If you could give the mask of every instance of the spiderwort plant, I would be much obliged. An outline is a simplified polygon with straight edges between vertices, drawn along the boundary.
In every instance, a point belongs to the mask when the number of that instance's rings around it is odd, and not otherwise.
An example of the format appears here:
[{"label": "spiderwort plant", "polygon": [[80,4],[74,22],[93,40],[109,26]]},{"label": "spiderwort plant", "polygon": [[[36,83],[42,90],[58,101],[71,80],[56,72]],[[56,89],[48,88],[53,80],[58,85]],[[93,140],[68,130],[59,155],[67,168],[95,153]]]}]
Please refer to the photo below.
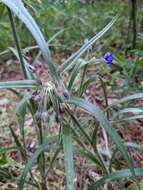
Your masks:
[{"label": "spiderwort plant", "polygon": [[[131,176],[135,177],[143,175],[143,171],[134,170],[132,163],[125,147],[124,146],[120,137],[116,131],[111,125],[108,119],[104,115],[99,107],[81,98],[71,98],[65,90],[64,81],[60,82],[54,80],[61,80],[61,74],[76,65],[77,60],[99,39],[110,29],[117,19],[116,17],[106,26],[86,43],[65,62],[60,68],[60,74],[57,73],[55,66],[51,60],[49,50],[44,38],[37,25],[20,0],[15,0],[11,1],[7,0],[1,0],[1,2],[7,6],[12,11],[24,22],[28,29],[32,34],[38,44],[49,67],[50,74],[53,81],[43,84],[34,79],[32,80],[28,78],[29,74],[25,73],[26,78],[27,80],[16,81],[4,83],[0,82],[0,89],[9,88],[29,88],[33,89],[35,93],[39,97],[35,97],[35,101],[33,100],[33,96],[24,96],[21,93],[22,100],[20,103],[20,107],[28,108],[33,118],[37,135],[38,146],[33,155],[29,158],[27,149],[19,139],[12,128],[10,128],[14,139],[18,149],[24,152],[24,160],[25,166],[22,175],[18,184],[18,189],[21,190],[24,188],[24,184],[27,183],[32,185],[38,189],[47,190],[47,174],[59,152],[63,149],[65,161],[65,171],[67,182],[67,190],[75,190],[74,177],[74,173],[72,136],[82,148],[82,150],[77,149],[77,152],[94,163],[101,169],[101,173],[105,175],[101,180],[103,182],[95,183],[98,187],[104,184],[104,179],[110,179],[107,181],[111,181],[113,175],[108,166],[99,152],[96,145],[97,129],[94,128],[93,135],[88,134],[76,116],[76,111],[72,108],[79,107],[90,114],[98,124],[97,128],[100,126],[106,130],[119,151],[121,152],[129,168],[126,177]],[[54,135],[47,138],[44,133],[43,122],[45,119],[40,118],[42,113],[48,113],[49,109],[50,109],[59,116],[58,117],[60,128],[60,137]],[[55,140],[60,147],[55,151],[47,170],[46,169],[46,160],[49,159],[46,151],[50,144],[54,144]],[[28,173],[32,171],[32,166],[37,162],[41,178],[38,182],[31,173],[30,179],[28,179]],[[112,66],[113,62],[113,54],[109,52],[104,55],[104,62]],[[16,45],[19,53],[19,59],[22,55],[22,51],[17,41]],[[21,57],[20,61],[23,67],[22,68],[27,72],[25,63]],[[24,127],[24,122],[20,124],[21,132],[25,133]],[[34,73],[34,68],[30,67],[29,66],[30,72]],[[88,143],[92,150],[87,149],[86,144]],[[39,108],[36,102],[40,100],[40,106]],[[20,113],[22,117],[25,118],[25,114]],[[119,178],[123,178],[125,176],[120,174]],[[40,113],[40,117],[35,116]],[[23,138],[26,138],[24,133]],[[17,37],[15,33],[15,40]],[[120,172],[124,174],[124,171]]]}]

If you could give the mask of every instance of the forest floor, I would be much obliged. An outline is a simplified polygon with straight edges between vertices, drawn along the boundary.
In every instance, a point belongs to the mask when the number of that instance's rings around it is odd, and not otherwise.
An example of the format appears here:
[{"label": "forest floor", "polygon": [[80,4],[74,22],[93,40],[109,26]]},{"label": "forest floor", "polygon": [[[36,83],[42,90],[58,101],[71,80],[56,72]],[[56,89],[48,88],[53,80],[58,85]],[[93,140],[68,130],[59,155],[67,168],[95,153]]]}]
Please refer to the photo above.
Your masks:
[{"label": "forest floor", "polygon": [[[17,134],[19,133],[17,125],[16,118],[12,116],[13,111],[19,101],[18,97],[8,90],[1,90],[0,93],[0,147],[9,147],[14,146],[14,143],[8,127],[10,125],[14,128]],[[98,178],[98,168],[94,166],[83,158],[75,156],[75,163],[76,175],[75,180],[76,184],[76,190],[86,190],[90,182]],[[122,138],[126,141],[135,142],[143,146],[143,120],[138,120],[122,124],[122,127],[118,128],[118,132]],[[65,188],[64,165],[62,152],[58,160],[57,160],[53,170],[48,173],[47,178],[49,190],[64,190]],[[20,72],[20,68],[17,61],[13,60],[9,60],[4,64],[0,64],[0,81],[17,80],[22,80],[22,73]],[[17,150],[11,152],[7,157],[7,163],[3,165],[9,171],[14,173],[15,176],[19,176],[23,168],[23,163],[19,154]],[[97,104],[102,108],[104,107],[104,102],[102,89],[98,83],[94,82],[88,89],[84,95],[85,98]],[[27,136],[26,139],[27,143],[26,143],[32,155],[36,147],[36,135],[33,126],[32,118],[28,114],[25,123],[25,128]],[[135,167],[143,166],[143,154],[131,148],[130,147],[129,151],[133,158]],[[45,80],[48,80],[48,74],[46,65],[38,61],[35,66],[36,66],[38,74],[41,77]],[[11,190],[15,188],[15,182],[11,182],[11,180],[0,179],[0,190]],[[110,102],[116,100],[116,95],[109,91],[108,94],[109,94],[108,98]],[[126,165],[121,155],[119,155],[120,163],[124,169]],[[100,133],[99,140],[99,147],[105,143],[102,136]],[[33,168],[35,177],[38,179],[39,174],[36,167]],[[56,123],[53,129],[55,133],[58,133],[59,127]],[[143,102],[138,100],[137,105],[143,106]],[[30,186],[25,188],[26,189],[30,190]],[[124,81],[120,80],[119,79],[119,83]],[[0,157],[0,163],[1,161],[1,155]],[[127,186],[131,183],[127,184]]]}]

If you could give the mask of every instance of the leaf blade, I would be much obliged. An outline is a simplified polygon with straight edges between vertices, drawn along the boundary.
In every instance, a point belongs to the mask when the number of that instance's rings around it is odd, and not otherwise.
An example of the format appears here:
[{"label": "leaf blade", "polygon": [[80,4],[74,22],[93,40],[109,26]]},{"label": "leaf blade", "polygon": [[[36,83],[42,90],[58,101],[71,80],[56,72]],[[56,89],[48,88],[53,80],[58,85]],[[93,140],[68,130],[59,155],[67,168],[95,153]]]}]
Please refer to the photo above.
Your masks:
[{"label": "leaf blade", "polygon": [[53,79],[57,79],[57,75],[55,67],[51,60],[51,58],[49,48],[38,26],[30,14],[24,6],[21,0],[15,0],[11,1],[7,0],[2,0],[0,1],[12,10],[17,16],[26,26],[33,36],[40,48],[42,52],[43,56],[45,59],[48,65],[50,72],[50,73],[53,78]]},{"label": "leaf blade", "polygon": [[66,62],[61,65],[60,69],[59,69],[61,73],[63,73],[73,66],[83,53],[85,53],[85,51],[91,47],[98,39],[101,39],[99,38],[108,31],[115,22],[117,20],[117,16],[115,16],[103,29],[88,41],[76,52],[70,57],[66,60]]},{"label": "leaf blade", "polygon": [[18,80],[16,81],[10,81],[4,82],[0,82],[0,89],[4,89],[19,88],[36,88],[37,86],[37,84],[35,80]]},{"label": "leaf blade", "polygon": [[53,143],[56,139],[57,141],[58,136],[54,136],[50,137],[47,141],[46,139],[45,142],[38,147],[38,148],[34,153],[31,158],[30,158],[25,166],[23,173],[21,177],[18,189],[21,190],[23,189],[23,186],[24,184],[28,173],[31,169],[34,164],[34,163],[42,152],[46,149],[49,144],[49,143]]},{"label": "leaf blade", "polygon": [[79,98],[73,98],[64,102],[67,102],[65,103],[73,104],[82,108],[95,117],[103,128],[104,128],[111,137],[113,141],[116,145],[117,147],[123,155],[129,167],[134,178],[136,179],[136,175],[135,174],[133,166],[132,168],[132,163],[130,158],[127,152],[125,147],[122,142],[120,137],[117,133],[115,129],[111,127],[109,122],[104,116],[100,109],[96,106],[89,102],[83,99]]},{"label": "leaf blade", "polygon": [[[132,175],[131,171],[129,170],[131,169],[126,169],[118,171],[117,171],[108,175],[105,176],[93,184],[90,188],[91,189],[95,189],[95,188],[108,183],[112,181],[118,180],[124,178],[131,177]],[[142,177],[143,175],[143,168],[135,168],[135,175],[138,177]]]},{"label": "leaf blade", "polygon": [[71,130],[70,130],[69,126],[68,126],[64,124],[63,125],[63,145],[64,151],[65,167],[66,172],[67,186],[67,190],[74,190],[74,172],[73,159],[73,155],[72,140]]}]

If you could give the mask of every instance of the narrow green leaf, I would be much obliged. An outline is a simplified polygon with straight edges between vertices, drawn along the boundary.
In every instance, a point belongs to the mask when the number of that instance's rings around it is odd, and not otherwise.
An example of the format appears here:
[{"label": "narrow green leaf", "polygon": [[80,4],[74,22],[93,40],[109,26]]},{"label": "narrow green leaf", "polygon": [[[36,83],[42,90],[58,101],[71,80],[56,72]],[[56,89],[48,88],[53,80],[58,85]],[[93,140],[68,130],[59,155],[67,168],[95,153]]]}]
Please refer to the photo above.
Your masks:
[{"label": "narrow green leaf", "polygon": [[25,149],[26,149],[25,136],[24,124],[25,122],[26,111],[28,100],[33,96],[30,94],[25,94],[20,102],[14,111],[14,115],[16,114],[17,116],[18,124],[22,140],[22,141],[24,148]]},{"label": "narrow green leaf", "polygon": [[10,9],[8,8],[7,7],[9,19],[11,24],[11,28],[12,30],[13,36],[17,50],[20,63],[23,74],[25,79],[29,79],[28,78],[26,70],[26,65],[25,65],[22,53],[21,48],[20,40],[17,32],[16,25],[13,15]]},{"label": "narrow green leaf", "polygon": [[98,159],[96,159],[95,154],[94,156],[91,152],[81,149],[77,149],[74,151],[76,155],[79,155],[89,160],[93,163],[98,165],[101,166],[101,165]]},{"label": "narrow green leaf", "polygon": [[[63,29],[59,31],[52,36],[50,38],[47,43],[49,46],[51,42],[55,40],[56,37],[61,34],[64,30],[65,29]],[[39,49],[39,46],[37,45],[33,45],[35,46],[25,47],[27,48],[23,49],[23,52],[31,51],[32,50]],[[2,53],[7,53],[5,52],[7,51],[3,52]],[[1,55],[1,52],[0,54]]]},{"label": "narrow green leaf", "polygon": [[[131,148],[136,149],[136,150],[141,152],[142,154],[143,152],[143,146],[132,142],[125,142],[124,145],[125,146],[128,148]],[[119,161],[115,158],[117,152],[118,152],[116,148],[112,153],[111,151],[112,158],[110,160],[110,166],[109,166],[111,169],[111,166],[114,161],[117,162]],[[119,162],[118,164],[120,165]]]},{"label": "narrow green leaf", "polygon": [[78,63],[75,65],[71,74],[71,77],[69,82],[68,89],[71,90],[74,82],[78,74],[81,63],[80,61],[79,63]]},{"label": "narrow green leaf", "polygon": [[50,143],[54,143],[54,141],[58,139],[58,136],[54,136],[50,137],[48,140],[44,140],[46,141],[37,148],[37,149],[28,161],[26,165],[25,166],[23,173],[21,177],[20,182],[18,189],[19,190],[23,190],[23,186],[26,180],[27,175],[28,173],[31,169],[35,162],[38,158],[42,152],[44,152],[46,148],[47,148]]},{"label": "narrow green leaf", "polygon": [[75,64],[71,73],[71,77],[69,82],[68,89],[71,90],[74,82],[76,78],[77,77],[80,70],[81,69],[85,66],[90,63],[90,61],[88,62],[83,59],[81,59],[79,58],[76,64],[76,66]]},{"label": "narrow green leaf", "polygon": [[125,108],[121,110],[120,110],[114,115],[113,119],[114,119],[119,116],[125,113],[129,113],[138,114],[143,113],[143,108],[136,108],[132,107],[134,108]]},{"label": "narrow green leaf", "polygon": [[58,36],[65,31],[63,30],[65,29],[61,29],[61,30],[57,32],[52,36],[50,38],[48,41],[48,45],[49,44],[57,38],[57,36]]},{"label": "narrow green leaf", "polygon": [[65,63],[63,63],[59,70],[60,70],[61,73],[63,73],[69,69],[69,68],[73,67],[76,63],[76,62],[82,55],[86,51],[99,39],[108,31],[115,22],[117,20],[117,16],[113,18],[108,25],[107,25],[98,33],[88,41],[75,53],[69,58],[67,59]]},{"label": "narrow green leaf", "polygon": [[105,129],[112,139],[113,141],[116,145],[119,150],[123,155],[130,169],[133,176],[134,178],[135,176],[134,168],[133,168],[131,160],[124,145],[123,144],[121,139],[114,128],[112,128],[109,122],[105,117],[99,108],[91,103],[83,99],[79,98],[73,98],[71,99],[66,101],[66,103],[73,104],[82,108],[86,111],[88,112],[95,117],[100,124],[101,127],[105,128]]},{"label": "narrow green leaf", "polygon": [[[34,78],[33,74],[29,71],[29,64],[25,58],[23,56],[23,61],[24,65],[27,78],[25,79],[33,80],[31,79],[35,79]],[[19,54],[18,56],[18,51],[14,48],[13,47],[9,47],[10,51],[12,51],[12,52],[16,57],[20,62]]]},{"label": "narrow green leaf", "polygon": [[[127,178],[132,176],[132,174],[130,170],[131,169],[125,169],[123,170],[117,171],[113,173],[109,173],[111,174],[105,176],[99,180],[89,187],[90,190],[94,190],[96,188],[105,185],[103,184],[108,184],[109,182],[122,179]],[[135,175],[138,177],[142,177],[143,175],[143,168],[136,168],[134,169],[135,171]]]},{"label": "narrow green leaf", "polygon": [[55,150],[54,155],[51,160],[49,164],[49,168],[50,170],[53,166],[54,162],[62,149],[62,146],[59,146],[56,148],[56,152]]},{"label": "narrow green leaf", "polygon": [[128,122],[129,121],[139,119],[143,119],[143,115],[137,115],[135,116],[127,117],[117,120],[110,121],[110,123],[124,122]]},{"label": "narrow green leaf", "polygon": [[71,131],[68,125],[64,125],[63,123],[63,145],[64,151],[65,167],[66,174],[67,184],[67,190],[74,190],[74,172],[73,159],[73,155],[72,140],[72,136]]},{"label": "narrow green leaf", "polygon": [[88,80],[84,82],[80,90],[80,91],[79,95],[82,96],[82,95],[86,90],[90,84],[96,80],[97,80],[97,76],[93,76],[91,77],[88,79],[86,79]]},{"label": "narrow green leaf", "polygon": [[37,87],[37,84],[35,80],[17,80],[19,81],[14,81],[0,82],[0,89],[4,89],[19,88],[33,88]]},{"label": "narrow green leaf", "polygon": [[[23,53],[25,53],[29,51],[36,50],[34,49],[39,49],[39,45],[33,45],[35,46],[30,46],[23,49],[22,50]],[[64,29],[63,29],[59,31],[52,36],[50,38],[47,43],[50,45],[51,42],[55,40],[54,39],[64,31]],[[0,52],[0,56],[5,55],[3,54],[8,54],[10,52],[10,48],[12,47],[8,47],[8,49],[7,49],[2,52]]]},{"label": "narrow green leaf", "polygon": [[108,109],[116,105],[129,101],[133,100],[142,99],[143,97],[143,93],[136,93],[138,94],[134,94],[123,98],[113,103],[106,108]]},{"label": "narrow green leaf", "polygon": [[20,152],[23,159],[25,159],[25,150],[22,145],[16,134],[14,130],[10,125],[9,128],[10,130],[16,145]]},{"label": "narrow green leaf", "polygon": [[51,61],[51,58],[49,49],[45,40],[38,26],[32,17],[24,6],[22,1],[20,0],[11,0],[13,1],[7,0],[1,0],[2,4],[3,3],[16,14],[19,19],[24,23],[35,39],[40,48],[45,59],[48,65],[50,72],[51,76],[55,79],[57,79],[57,75],[55,67]]},{"label": "narrow green leaf", "polygon": [[16,108],[13,113],[13,115],[14,115],[18,114],[20,109],[22,109],[22,107],[25,107],[28,102],[28,100],[30,100],[32,96],[31,94],[25,94],[22,99],[18,104]]},{"label": "narrow green leaf", "polygon": [[140,145],[132,142],[128,142],[124,143],[125,145],[125,146],[137,149],[138,151],[143,152],[143,146]]},{"label": "narrow green leaf", "polygon": [[71,110],[67,109],[66,108],[67,113],[71,116],[71,118],[74,122],[80,131],[84,136],[85,138],[89,143],[90,144],[92,144],[92,142],[89,135],[87,133],[78,121],[76,117],[75,117],[73,112]]},{"label": "narrow green leaf", "polygon": [[16,148],[18,147],[7,147],[5,148],[0,148],[0,154],[7,153],[5,152],[10,152],[18,149]]},{"label": "narrow green leaf", "polygon": [[24,105],[19,109],[19,113],[17,115],[17,119],[20,132],[21,137],[22,139],[22,143],[24,147],[24,150],[26,148],[25,143],[25,133],[24,126],[26,111],[26,104]]},{"label": "narrow green leaf", "polygon": [[[19,183],[19,178],[15,178],[12,174],[11,171],[10,171],[6,168],[0,168],[0,177],[7,179],[12,183],[14,182]],[[24,182],[26,183],[35,187],[36,187],[37,190],[38,187],[35,183],[31,182],[31,180],[27,181]]]}]

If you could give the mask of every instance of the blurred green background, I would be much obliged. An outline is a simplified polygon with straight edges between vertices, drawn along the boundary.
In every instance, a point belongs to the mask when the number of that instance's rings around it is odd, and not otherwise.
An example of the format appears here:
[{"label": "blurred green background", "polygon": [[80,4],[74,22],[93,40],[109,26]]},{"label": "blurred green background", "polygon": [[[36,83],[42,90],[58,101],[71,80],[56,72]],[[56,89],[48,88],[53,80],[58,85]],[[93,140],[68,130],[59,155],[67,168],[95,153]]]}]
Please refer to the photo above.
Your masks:
[{"label": "blurred green background", "polygon": [[[106,37],[103,37],[96,45],[96,51],[99,52],[103,49],[110,49],[114,48],[114,51],[119,50],[130,49],[132,46],[132,40],[133,36],[132,29],[132,18],[131,20],[132,9],[131,0],[98,0],[94,1],[86,0],[71,0],[67,1],[53,0],[25,0],[25,5],[36,20],[40,26],[43,33],[44,33],[46,40],[50,39],[50,37],[59,31],[63,29],[65,30],[55,39],[52,49],[55,51],[71,52],[77,47],[84,43],[84,39],[89,39],[99,31],[117,14],[119,15],[119,19],[111,30],[111,31],[106,34]],[[7,17],[7,10],[0,3],[0,52],[4,51],[10,46],[14,45],[11,31],[9,21]],[[31,46],[35,44],[32,37],[22,23],[16,18],[17,22],[17,27],[23,47]],[[143,9],[142,4],[140,0],[137,1],[136,21],[136,25],[137,35],[143,31]],[[142,47],[142,41],[137,37],[137,47]]]}]

